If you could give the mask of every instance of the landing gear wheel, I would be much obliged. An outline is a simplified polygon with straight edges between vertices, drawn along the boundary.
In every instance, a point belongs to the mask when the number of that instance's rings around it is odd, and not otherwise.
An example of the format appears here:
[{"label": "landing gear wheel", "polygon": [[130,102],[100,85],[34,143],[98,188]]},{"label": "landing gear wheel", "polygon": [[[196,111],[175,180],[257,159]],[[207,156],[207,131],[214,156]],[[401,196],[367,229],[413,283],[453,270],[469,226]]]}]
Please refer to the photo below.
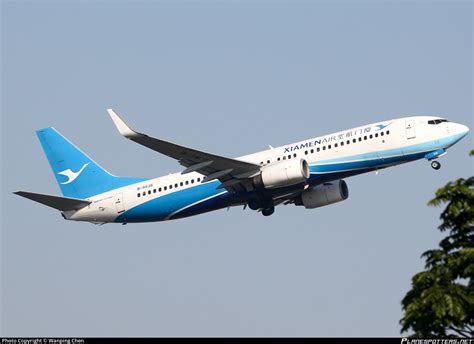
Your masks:
[{"label": "landing gear wheel", "polygon": [[262,211],[262,215],[265,216],[269,216],[273,214],[274,212],[274,207],[269,207],[271,208],[264,208]]},{"label": "landing gear wheel", "polygon": [[435,160],[434,159],[431,163],[431,167],[436,170],[438,170],[442,167],[441,166],[440,162],[439,162]]},{"label": "landing gear wheel", "polygon": [[259,203],[259,202],[255,200],[250,200],[252,201],[249,201],[248,205],[251,210],[258,210],[260,208]]}]

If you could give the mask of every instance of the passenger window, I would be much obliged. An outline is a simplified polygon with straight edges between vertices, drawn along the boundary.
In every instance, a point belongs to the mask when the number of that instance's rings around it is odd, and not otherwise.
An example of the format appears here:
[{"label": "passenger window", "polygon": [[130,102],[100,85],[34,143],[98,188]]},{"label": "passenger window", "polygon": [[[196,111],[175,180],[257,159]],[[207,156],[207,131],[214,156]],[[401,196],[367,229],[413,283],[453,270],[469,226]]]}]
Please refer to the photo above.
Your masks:
[{"label": "passenger window", "polygon": [[286,156],[283,156],[283,160],[286,160]]},{"label": "passenger window", "polygon": [[389,135],[390,131],[388,129],[386,132],[386,135]]},{"label": "passenger window", "polygon": [[383,136],[384,136],[384,132],[381,132],[380,135]]},{"label": "passenger window", "polygon": [[185,182],[185,185],[188,185],[189,183],[189,181],[187,179]]},{"label": "passenger window", "polygon": [[193,184],[194,183],[194,179],[191,179],[191,183]]},{"label": "passenger window", "polygon": [[369,137],[371,140],[373,137],[373,135],[371,133]]},{"label": "passenger window", "polygon": [[153,193],[156,193],[156,189],[153,189]]},{"label": "passenger window", "polygon": [[358,141],[361,142],[362,140],[361,136],[360,138],[359,136]]},{"label": "passenger window", "polygon": [[268,165],[270,162],[270,160],[267,160]]},{"label": "passenger window", "polygon": [[354,143],[356,143],[356,139],[354,137],[353,142]]},{"label": "passenger window", "polygon": [[344,141],[341,141],[340,144],[340,146],[344,146]]},{"label": "passenger window", "polygon": [[317,147],[316,151],[319,152],[320,152],[320,147]]},{"label": "passenger window", "polygon": [[199,178],[197,178],[197,182],[200,182],[202,180]]},{"label": "passenger window", "polygon": [[280,157],[279,158],[278,156],[277,161],[280,161]]},{"label": "passenger window", "polygon": [[338,147],[338,143],[335,143],[334,147],[337,148]]},{"label": "passenger window", "polygon": [[161,186],[158,191],[161,192],[162,190]]},{"label": "passenger window", "polygon": [[328,145],[328,149],[331,149],[331,145]]},{"label": "passenger window", "polygon": [[164,190],[166,191],[167,190],[167,186],[164,186]]},{"label": "passenger window", "polygon": [[174,185],[176,189],[178,187],[178,183],[174,183],[176,184]]},{"label": "passenger window", "polygon": [[184,185],[183,182],[180,182],[180,186],[182,187]]},{"label": "passenger window", "polygon": [[296,153],[292,155],[294,156],[292,157],[295,157],[296,159],[297,155]]},{"label": "passenger window", "polygon": [[308,153],[308,151],[305,151],[305,155],[309,154]]},{"label": "passenger window", "polygon": [[[314,149],[311,149],[311,153],[313,154],[314,153]],[[319,151],[319,147],[317,150]]]},{"label": "passenger window", "polygon": [[346,143],[348,146],[350,144],[350,140],[347,140]]},{"label": "passenger window", "polygon": [[364,136],[364,140],[367,140],[367,136]]},{"label": "passenger window", "polygon": [[378,137],[378,133],[376,133],[375,135],[376,139]]},{"label": "passenger window", "polygon": [[137,197],[140,197],[142,195],[139,193],[138,192]]},{"label": "passenger window", "polygon": [[152,194],[151,193],[151,190],[148,190],[148,195]]},{"label": "passenger window", "polygon": [[288,159],[291,159],[291,155],[292,154],[288,155]]},{"label": "passenger window", "polygon": [[325,150],[326,150],[326,146],[323,146],[322,149]]},{"label": "passenger window", "polygon": [[142,195],[145,196],[146,194],[146,192],[143,192]]}]

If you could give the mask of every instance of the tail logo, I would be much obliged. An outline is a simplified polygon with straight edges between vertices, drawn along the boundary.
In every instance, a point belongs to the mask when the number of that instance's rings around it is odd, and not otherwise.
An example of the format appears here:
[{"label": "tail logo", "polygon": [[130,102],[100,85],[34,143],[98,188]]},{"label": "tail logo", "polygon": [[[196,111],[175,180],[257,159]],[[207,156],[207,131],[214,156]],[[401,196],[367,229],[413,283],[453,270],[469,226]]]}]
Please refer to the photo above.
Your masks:
[{"label": "tail logo", "polygon": [[79,171],[75,172],[74,172],[70,169],[65,170],[60,172],[57,173],[65,176],[69,179],[65,182],[59,184],[68,184],[74,181],[82,172],[89,164],[90,163],[87,163],[83,165]]}]

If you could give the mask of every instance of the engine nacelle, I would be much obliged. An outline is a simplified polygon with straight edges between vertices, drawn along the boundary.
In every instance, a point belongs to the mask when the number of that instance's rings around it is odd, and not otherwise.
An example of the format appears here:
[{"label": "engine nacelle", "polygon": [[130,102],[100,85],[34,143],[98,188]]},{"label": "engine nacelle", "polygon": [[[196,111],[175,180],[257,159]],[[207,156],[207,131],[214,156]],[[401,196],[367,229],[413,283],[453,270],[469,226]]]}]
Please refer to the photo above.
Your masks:
[{"label": "engine nacelle", "polygon": [[337,180],[339,181],[330,182],[322,184],[306,190],[301,194],[301,198],[294,203],[297,205],[304,205],[305,208],[309,209],[313,209],[319,207],[328,205],[342,201],[347,199],[349,195],[348,187],[344,180]]},{"label": "engine nacelle", "polygon": [[284,160],[274,164],[262,167],[260,175],[255,176],[253,180],[255,187],[260,188],[274,188],[290,186],[306,181],[310,175],[308,163],[304,158],[299,160],[295,159],[293,160]]}]

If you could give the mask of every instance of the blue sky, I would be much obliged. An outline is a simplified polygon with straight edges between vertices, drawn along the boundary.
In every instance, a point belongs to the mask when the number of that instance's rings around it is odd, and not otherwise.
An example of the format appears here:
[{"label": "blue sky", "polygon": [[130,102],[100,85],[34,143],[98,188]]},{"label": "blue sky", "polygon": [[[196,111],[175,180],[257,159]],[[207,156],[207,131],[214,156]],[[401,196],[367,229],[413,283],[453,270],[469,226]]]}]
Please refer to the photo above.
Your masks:
[{"label": "blue sky", "polygon": [[472,175],[473,166],[466,154],[472,146],[471,134],[441,159],[443,169],[434,172],[425,160],[348,179],[350,198],[345,202],[315,210],[280,205],[269,219],[239,207],[167,223],[94,226],[86,223],[65,222],[57,212],[10,194],[18,189],[58,195],[59,190],[33,131],[52,125],[112,173],[122,176],[153,177],[181,170],[176,162],[120,137],[104,110],[112,107],[137,129],[163,139],[228,156],[236,156],[372,122],[410,115],[439,115],[472,127],[472,3],[468,1],[368,2],[210,2],[2,2],[2,216],[2,335],[27,336],[399,336],[400,302],[410,285],[410,277],[424,266],[420,253],[435,246],[441,237],[437,230],[439,210],[426,207],[436,188],[457,177]]}]

